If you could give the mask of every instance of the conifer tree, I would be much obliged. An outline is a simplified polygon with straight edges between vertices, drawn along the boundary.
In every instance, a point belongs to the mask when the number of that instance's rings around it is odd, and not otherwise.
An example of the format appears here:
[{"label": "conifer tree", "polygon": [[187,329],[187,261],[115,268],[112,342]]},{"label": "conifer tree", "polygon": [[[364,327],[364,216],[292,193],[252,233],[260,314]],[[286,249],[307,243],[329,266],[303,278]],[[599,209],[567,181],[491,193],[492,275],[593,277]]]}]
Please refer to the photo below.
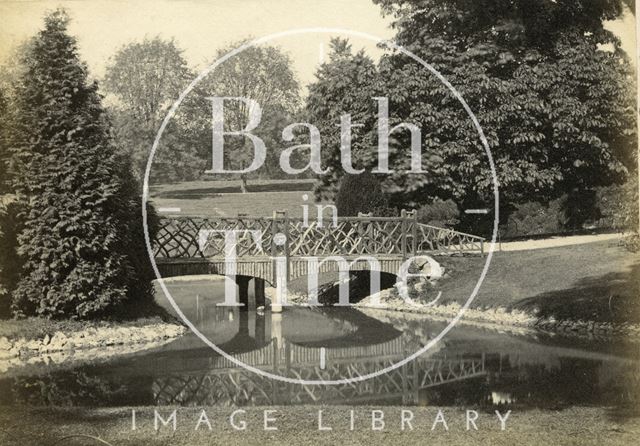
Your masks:
[{"label": "conifer tree", "polygon": [[44,29],[33,39],[23,57],[24,73],[17,86],[12,145],[13,186],[20,208],[21,229],[17,236],[19,257],[23,265],[20,279],[12,296],[12,309],[15,316],[35,315],[53,318],[91,318],[112,315],[128,301],[151,299],[150,269],[144,246],[137,186],[126,159],[114,149],[110,128],[95,81],[89,83],[86,65],[79,59],[75,39],[67,33],[68,16],[62,9],[46,16]]}]

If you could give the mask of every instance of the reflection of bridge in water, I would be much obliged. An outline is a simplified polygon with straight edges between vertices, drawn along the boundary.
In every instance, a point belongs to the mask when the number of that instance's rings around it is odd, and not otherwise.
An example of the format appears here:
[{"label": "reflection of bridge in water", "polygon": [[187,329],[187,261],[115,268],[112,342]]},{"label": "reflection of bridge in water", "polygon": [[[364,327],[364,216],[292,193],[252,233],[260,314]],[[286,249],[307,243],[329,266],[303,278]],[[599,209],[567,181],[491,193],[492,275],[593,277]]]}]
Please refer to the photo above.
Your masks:
[{"label": "reflection of bridge in water", "polygon": [[[428,357],[420,357],[391,371],[363,381],[328,386],[291,384],[264,377],[240,367],[226,357],[218,356],[208,358],[207,372],[181,372],[155,379],[153,389],[156,404],[197,406],[202,405],[257,405],[321,403],[346,404],[392,400],[410,403],[418,401],[418,391],[459,381],[486,376],[484,354],[470,357],[452,359]],[[254,367],[284,376],[304,380],[333,380],[365,376],[393,365],[411,354],[404,339],[400,337],[381,344],[326,349],[325,368],[320,367],[321,348],[312,348],[285,342],[280,344],[277,339],[259,349],[234,355],[236,359]]]},{"label": "reflection of bridge in water", "polygon": [[[481,237],[419,223],[415,212],[403,212],[400,217],[340,217],[333,221],[318,222],[289,217],[284,213],[275,213],[273,217],[201,218],[183,217],[162,219],[158,233],[153,241],[156,264],[163,277],[200,274],[210,274],[235,276],[240,289],[240,302],[248,304],[248,282],[253,277],[258,306],[263,305],[265,281],[275,285],[275,278],[284,275],[289,280],[308,275],[312,258],[318,259],[317,273],[335,271],[343,267],[336,260],[321,262],[338,256],[351,263],[350,270],[373,270],[396,274],[405,260],[411,256],[444,253],[483,253],[485,240]],[[225,233],[236,230],[236,260],[231,262],[225,258]],[[282,259],[282,272],[278,273],[276,258]],[[364,257],[375,260],[373,264]]]}]

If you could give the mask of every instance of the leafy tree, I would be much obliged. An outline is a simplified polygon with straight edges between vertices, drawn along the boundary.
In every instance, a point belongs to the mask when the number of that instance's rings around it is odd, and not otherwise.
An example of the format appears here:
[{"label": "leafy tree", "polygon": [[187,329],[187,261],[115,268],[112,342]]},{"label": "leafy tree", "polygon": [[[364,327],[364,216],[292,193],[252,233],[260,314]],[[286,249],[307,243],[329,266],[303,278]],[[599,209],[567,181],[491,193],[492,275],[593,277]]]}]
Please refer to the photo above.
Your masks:
[{"label": "leafy tree", "polygon": [[[181,51],[172,40],[166,40],[157,37],[124,45],[115,55],[107,69],[104,82],[107,91],[115,96],[117,103],[112,107],[118,144],[132,158],[136,174],[142,177],[155,136],[170,106],[178,97],[194,76],[189,69]],[[198,105],[188,99],[182,105],[163,133],[160,147],[156,154],[151,172],[151,181],[173,181],[198,178],[205,168],[207,137],[204,121],[205,115],[201,115]]]},{"label": "leafy tree", "polygon": [[[629,68],[614,36],[603,28],[603,20],[615,18],[620,12],[620,2],[607,0],[542,2],[486,0],[475,2],[430,0],[425,2],[381,1],[384,7],[395,12],[398,18],[410,16],[409,20],[396,23],[399,43],[435,62],[461,93],[476,113],[489,140],[498,172],[502,198],[508,204],[534,196],[547,200],[569,193],[569,203],[577,201],[595,186],[621,180],[632,163],[633,120]],[[472,127],[451,115],[457,105],[453,107],[438,107],[436,111],[446,113],[439,122],[451,122],[450,134],[435,133],[441,141],[450,141],[459,146],[443,156],[454,169],[453,177],[458,189],[453,189],[453,195],[463,196],[469,205],[490,204],[488,162],[478,163],[479,148]],[[389,62],[392,68],[409,66],[399,56],[393,56]],[[447,98],[437,93],[417,102],[438,103]],[[421,115],[423,111],[400,106],[399,114]],[[414,72],[412,67],[392,72],[399,79]],[[601,45],[613,44],[614,52],[601,51]]]},{"label": "leafy tree", "polygon": [[375,102],[371,99],[378,95],[378,73],[374,62],[362,50],[354,54],[351,46],[347,40],[338,38],[331,39],[328,61],[320,66],[316,73],[316,81],[309,86],[309,94],[305,106],[305,115],[307,120],[317,126],[322,136],[322,152],[323,168],[327,168],[327,173],[319,176],[315,191],[317,199],[334,199],[344,172],[341,156],[339,149],[341,141],[336,125],[340,123],[340,116],[344,113],[351,113],[351,122],[363,125],[351,129],[352,137],[351,148],[353,168],[358,170],[364,167],[371,167],[372,148],[377,144],[374,133],[376,111]]},{"label": "leafy tree", "polygon": [[19,282],[12,294],[12,309],[16,316],[38,315],[53,318],[89,318],[113,314],[125,303],[152,300],[151,275],[143,243],[138,187],[129,172],[129,160],[115,149],[111,136],[110,126],[102,106],[96,83],[88,83],[86,66],[78,59],[76,42],[67,32],[68,17],[62,9],[45,16],[45,26],[32,41],[22,59],[23,73],[16,86],[16,118],[12,125],[15,135],[11,140],[15,170],[13,181],[21,225],[17,238],[19,261],[23,264]]},{"label": "leafy tree", "polygon": [[[634,164],[634,108],[629,64],[615,37],[603,28],[603,21],[617,16],[621,11],[619,2],[612,0],[566,0],[533,2],[526,0],[376,0],[386,13],[395,15],[396,42],[426,60],[443,74],[463,96],[477,116],[488,140],[496,166],[504,211],[534,195],[544,202],[568,193],[575,200],[596,187],[623,180]],[[488,162],[476,131],[460,104],[439,80],[414,61],[399,53],[390,53],[382,58],[377,67],[364,63],[359,55],[334,57],[318,71],[318,81],[310,87],[308,110],[315,119],[329,118],[353,110],[369,110],[374,104],[371,94],[380,94],[389,97],[390,127],[404,121],[421,126],[422,133],[424,174],[406,174],[409,164],[409,131],[393,132],[394,140],[390,147],[390,168],[396,172],[385,178],[385,190],[392,194],[392,201],[403,206],[418,206],[435,198],[452,199],[463,208],[492,206],[492,182]],[[365,146],[374,147],[376,125],[363,118],[360,138]],[[338,169],[324,178],[318,191],[331,193],[341,174]],[[336,85],[343,79],[353,82],[363,94],[349,93],[345,99]],[[367,66],[367,74],[360,83],[344,67]],[[330,145],[328,165],[338,165],[340,153],[337,144]],[[363,158],[363,167],[374,167],[376,152],[369,148],[370,160]],[[608,44],[614,51],[603,51]],[[462,225],[469,224],[464,215]]]},{"label": "leafy tree", "polygon": [[[280,48],[264,45],[250,47],[227,60],[217,67],[203,80],[197,94],[203,99],[208,96],[229,97],[244,97],[256,101],[262,109],[262,119],[260,125],[252,132],[264,140],[267,150],[267,157],[263,171],[272,176],[279,170],[279,154],[273,149],[281,146],[281,123],[291,123],[290,119],[296,115],[300,101],[300,86],[292,70],[290,58]],[[230,137],[225,139],[225,168],[239,170],[249,166],[253,157],[252,143],[242,137]],[[238,101],[225,102],[225,125],[227,130],[238,130],[246,127],[249,111],[245,103]],[[218,59],[234,49],[246,43],[246,40],[230,43],[219,50],[216,57]],[[242,192],[246,192],[247,174],[240,174]],[[207,102],[209,111],[212,103]],[[210,141],[206,148],[211,148]]]}]

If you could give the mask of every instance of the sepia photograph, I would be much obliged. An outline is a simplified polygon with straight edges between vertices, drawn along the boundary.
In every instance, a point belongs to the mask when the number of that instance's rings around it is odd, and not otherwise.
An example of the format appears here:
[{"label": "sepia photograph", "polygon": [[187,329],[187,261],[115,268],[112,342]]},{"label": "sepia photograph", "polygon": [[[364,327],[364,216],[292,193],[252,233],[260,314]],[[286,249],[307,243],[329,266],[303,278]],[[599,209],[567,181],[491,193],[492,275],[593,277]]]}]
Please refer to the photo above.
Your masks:
[{"label": "sepia photograph", "polygon": [[45,446],[234,445],[632,445],[640,439],[640,163],[638,6],[631,0],[0,0],[0,444]]}]

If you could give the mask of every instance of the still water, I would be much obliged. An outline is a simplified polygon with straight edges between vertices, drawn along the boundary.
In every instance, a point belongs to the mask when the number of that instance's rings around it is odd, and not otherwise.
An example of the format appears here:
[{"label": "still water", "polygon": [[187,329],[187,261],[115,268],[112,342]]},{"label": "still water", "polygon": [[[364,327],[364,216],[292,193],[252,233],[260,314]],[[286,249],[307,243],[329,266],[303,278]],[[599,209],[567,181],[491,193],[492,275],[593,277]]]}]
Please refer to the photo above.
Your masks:
[{"label": "still water", "polygon": [[[542,334],[503,333],[459,324],[430,350],[415,360],[392,371],[361,382],[331,386],[294,384],[273,380],[248,371],[215,352],[192,333],[159,348],[103,363],[55,371],[42,371],[0,380],[0,399],[6,404],[116,406],[126,405],[229,406],[320,404],[431,405],[483,408],[494,407],[560,409],[572,406],[603,406],[622,416],[632,415],[640,397],[640,362],[637,347],[612,342],[570,339]],[[308,380],[352,378],[376,372],[401,360],[436,337],[446,324],[402,313],[348,308],[291,308],[279,314],[216,307],[223,297],[223,282],[200,282],[169,283],[172,294],[186,315],[208,339],[236,358],[257,368],[288,377]],[[159,290],[159,299],[168,306]]]}]

